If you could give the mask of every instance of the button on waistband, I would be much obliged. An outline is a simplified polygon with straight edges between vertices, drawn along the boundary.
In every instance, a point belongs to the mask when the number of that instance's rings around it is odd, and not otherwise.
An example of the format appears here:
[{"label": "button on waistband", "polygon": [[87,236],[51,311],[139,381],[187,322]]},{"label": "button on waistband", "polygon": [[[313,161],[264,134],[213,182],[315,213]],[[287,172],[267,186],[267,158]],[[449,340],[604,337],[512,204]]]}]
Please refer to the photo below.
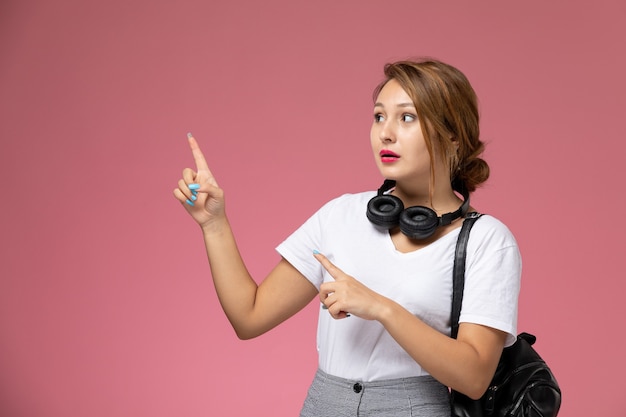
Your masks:
[{"label": "button on waistband", "polygon": [[353,391],[358,394],[359,393],[361,392],[363,387],[362,386],[361,384],[357,382],[353,386]]}]

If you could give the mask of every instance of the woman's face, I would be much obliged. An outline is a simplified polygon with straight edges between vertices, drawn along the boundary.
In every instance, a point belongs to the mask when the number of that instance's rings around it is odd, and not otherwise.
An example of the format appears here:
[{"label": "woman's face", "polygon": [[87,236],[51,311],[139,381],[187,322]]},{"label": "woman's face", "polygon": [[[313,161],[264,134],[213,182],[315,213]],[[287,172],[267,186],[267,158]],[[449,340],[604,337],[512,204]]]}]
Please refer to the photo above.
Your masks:
[{"label": "woman's face", "polygon": [[371,143],[376,163],[381,173],[384,178],[399,181],[410,181],[414,184],[428,186],[430,175],[430,159],[428,150],[414,104],[409,96],[403,89],[398,82],[392,79],[381,89],[374,107],[374,119],[371,129]]}]

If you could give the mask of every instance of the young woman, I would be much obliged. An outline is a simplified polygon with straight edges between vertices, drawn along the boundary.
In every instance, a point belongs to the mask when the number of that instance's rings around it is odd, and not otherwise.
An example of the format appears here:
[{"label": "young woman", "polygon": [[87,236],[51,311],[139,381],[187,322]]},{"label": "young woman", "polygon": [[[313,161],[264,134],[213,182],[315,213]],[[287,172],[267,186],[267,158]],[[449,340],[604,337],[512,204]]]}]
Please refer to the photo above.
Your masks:
[{"label": "young woman", "polygon": [[435,60],[396,62],[385,66],[385,80],[375,89],[371,144],[376,163],[386,183],[377,192],[346,194],[327,203],[277,248],[283,258],[259,285],[251,278],[240,255],[224,209],[224,196],[193,136],[188,138],[197,170],[186,168],[173,193],[202,229],[215,287],[222,307],[240,339],[257,337],[298,312],[317,296],[321,302],[318,327],[319,366],[300,416],[450,416],[448,387],[477,399],[484,393],[494,373],[503,347],[515,341],[521,259],[514,237],[502,222],[485,214],[473,227],[468,246],[465,289],[458,338],[450,338],[450,312],[452,289],[452,270],[456,240],[465,214],[469,211],[469,194],[489,177],[489,166],[480,157],[484,147],[480,139],[476,96],[466,77],[454,67]]}]

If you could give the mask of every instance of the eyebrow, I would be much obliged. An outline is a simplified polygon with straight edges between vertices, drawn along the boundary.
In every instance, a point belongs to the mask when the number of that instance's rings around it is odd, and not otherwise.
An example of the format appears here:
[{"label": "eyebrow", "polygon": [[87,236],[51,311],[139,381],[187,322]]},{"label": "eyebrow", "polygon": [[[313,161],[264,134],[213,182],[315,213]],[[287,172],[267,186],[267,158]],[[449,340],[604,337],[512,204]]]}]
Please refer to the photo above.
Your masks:
[{"label": "eyebrow", "polygon": [[[396,107],[403,108],[407,107],[411,107],[413,108],[415,107],[413,103],[411,102],[407,102],[403,103],[399,103]],[[382,103],[378,102],[376,102],[374,107],[385,107]]]}]

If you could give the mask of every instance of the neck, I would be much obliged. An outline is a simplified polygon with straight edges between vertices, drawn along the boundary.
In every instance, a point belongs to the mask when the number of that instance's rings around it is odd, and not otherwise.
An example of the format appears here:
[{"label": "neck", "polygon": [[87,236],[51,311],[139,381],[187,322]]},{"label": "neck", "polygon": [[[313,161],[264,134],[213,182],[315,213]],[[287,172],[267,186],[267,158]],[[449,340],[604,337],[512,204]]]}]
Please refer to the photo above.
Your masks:
[{"label": "neck", "polygon": [[450,182],[443,182],[441,181],[436,183],[432,193],[430,191],[430,184],[423,185],[419,186],[415,184],[409,184],[397,182],[392,192],[392,194],[401,199],[405,207],[418,206],[423,206],[431,208],[439,215],[457,210],[463,201],[453,190]]}]

